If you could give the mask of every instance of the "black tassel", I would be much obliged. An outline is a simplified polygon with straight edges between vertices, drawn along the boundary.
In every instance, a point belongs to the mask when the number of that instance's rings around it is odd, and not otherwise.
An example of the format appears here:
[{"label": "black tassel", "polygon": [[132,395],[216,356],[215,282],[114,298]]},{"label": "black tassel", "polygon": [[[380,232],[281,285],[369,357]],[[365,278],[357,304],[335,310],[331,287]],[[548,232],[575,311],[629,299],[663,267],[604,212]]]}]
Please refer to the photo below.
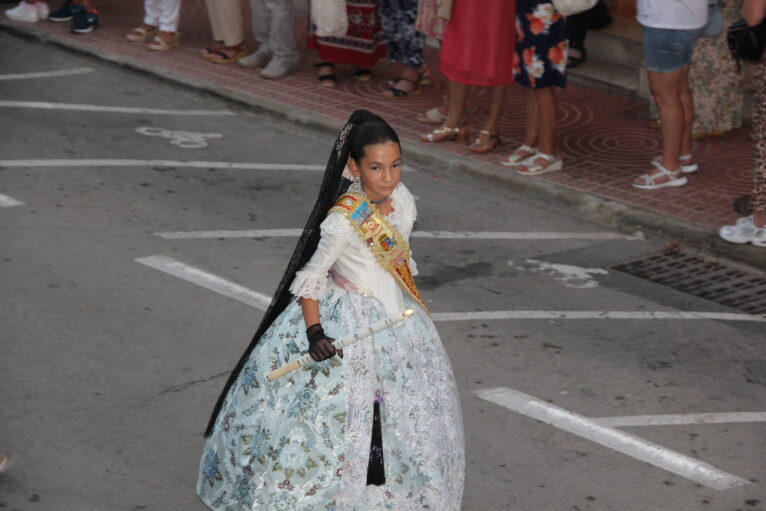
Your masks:
[{"label": "black tassel", "polygon": [[377,399],[374,403],[373,423],[371,440],[370,454],[367,477],[367,485],[375,485],[380,486],[385,484],[385,475],[380,413],[380,407]]}]

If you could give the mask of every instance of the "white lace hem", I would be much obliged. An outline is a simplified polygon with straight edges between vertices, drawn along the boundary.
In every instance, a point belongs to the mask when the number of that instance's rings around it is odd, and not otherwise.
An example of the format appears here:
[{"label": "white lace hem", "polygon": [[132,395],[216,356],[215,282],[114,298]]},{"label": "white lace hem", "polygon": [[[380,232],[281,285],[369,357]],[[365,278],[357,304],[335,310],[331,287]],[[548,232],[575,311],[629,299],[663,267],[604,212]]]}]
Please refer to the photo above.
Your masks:
[{"label": "white lace hem", "polygon": [[306,271],[298,271],[290,287],[290,292],[295,296],[308,299],[321,300],[324,296],[327,290],[328,276],[322,276]]}]

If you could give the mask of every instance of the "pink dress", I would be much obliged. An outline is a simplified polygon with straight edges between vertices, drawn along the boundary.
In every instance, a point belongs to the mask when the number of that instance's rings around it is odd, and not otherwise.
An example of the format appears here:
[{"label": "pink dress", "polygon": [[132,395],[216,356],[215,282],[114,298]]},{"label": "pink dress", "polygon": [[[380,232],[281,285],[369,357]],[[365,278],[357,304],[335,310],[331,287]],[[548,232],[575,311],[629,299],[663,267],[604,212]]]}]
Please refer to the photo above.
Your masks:
[{"label": "pink dress", "polygon": [[452,18],[447,25],[443,38],[441,56],[441,72],[449,79],[458,83],[481,86],[495,86],[513,83],[513,58],[515,46],[515,8],[516,0],[454,0]]}]

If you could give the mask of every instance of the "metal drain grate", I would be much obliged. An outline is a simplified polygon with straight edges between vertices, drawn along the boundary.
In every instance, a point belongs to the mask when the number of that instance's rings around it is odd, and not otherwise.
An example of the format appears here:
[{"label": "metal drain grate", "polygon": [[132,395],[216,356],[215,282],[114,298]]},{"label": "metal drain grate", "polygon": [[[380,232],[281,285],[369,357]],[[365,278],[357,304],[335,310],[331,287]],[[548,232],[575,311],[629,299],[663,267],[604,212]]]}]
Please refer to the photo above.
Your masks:
[{"label": "metal drain grate", "polygon": [[766,278],[734,268],[728,267],[716,261],[707,260],[677,252],[668,252],[654,255],[630,262],[612,266],[612,269],[646,280],[667,286],[674,289],[752,314],[766,314]]}]

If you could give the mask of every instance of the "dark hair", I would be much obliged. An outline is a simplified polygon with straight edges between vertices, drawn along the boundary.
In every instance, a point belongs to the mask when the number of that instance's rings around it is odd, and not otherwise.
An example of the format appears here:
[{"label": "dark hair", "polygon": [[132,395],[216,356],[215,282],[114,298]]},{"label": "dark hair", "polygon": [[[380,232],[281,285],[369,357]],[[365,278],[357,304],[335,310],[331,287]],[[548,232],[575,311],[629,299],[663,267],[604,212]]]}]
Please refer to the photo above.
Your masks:
[{"label": "dark hair", "polygon": [[380,117],[372,114],[371,118],[367,119],[352,132],[353,136],[349,149],[349,155],[355,162],[359,162],[364,156],[364,151],[367,146],[389,142],[395,142],[401,149],[401,145],[397,134],[391,126],[384,120]]},{"label": "dark hair", "polygon": [[316,249],[320,236],[320,224],[326,217],[329,210],[342,194],[346,192],[351,182],[341,176],[350,155],[354,159],[363,157],[365,148],[370,145],[392,141],[400,145],[398,137],[390,125],[381,118],[364,109],[359,109],[354,112],[338,135],[328,161],[318,197],[269,306],[249,345],[230,374],[216,403],[205,431],[205,436],[209,437],[212,433],[217,419],[228,394],[248,360],[253,350],[273,322],[285,309],[293,298],[289,288],[296,274],[308,261]]}]

